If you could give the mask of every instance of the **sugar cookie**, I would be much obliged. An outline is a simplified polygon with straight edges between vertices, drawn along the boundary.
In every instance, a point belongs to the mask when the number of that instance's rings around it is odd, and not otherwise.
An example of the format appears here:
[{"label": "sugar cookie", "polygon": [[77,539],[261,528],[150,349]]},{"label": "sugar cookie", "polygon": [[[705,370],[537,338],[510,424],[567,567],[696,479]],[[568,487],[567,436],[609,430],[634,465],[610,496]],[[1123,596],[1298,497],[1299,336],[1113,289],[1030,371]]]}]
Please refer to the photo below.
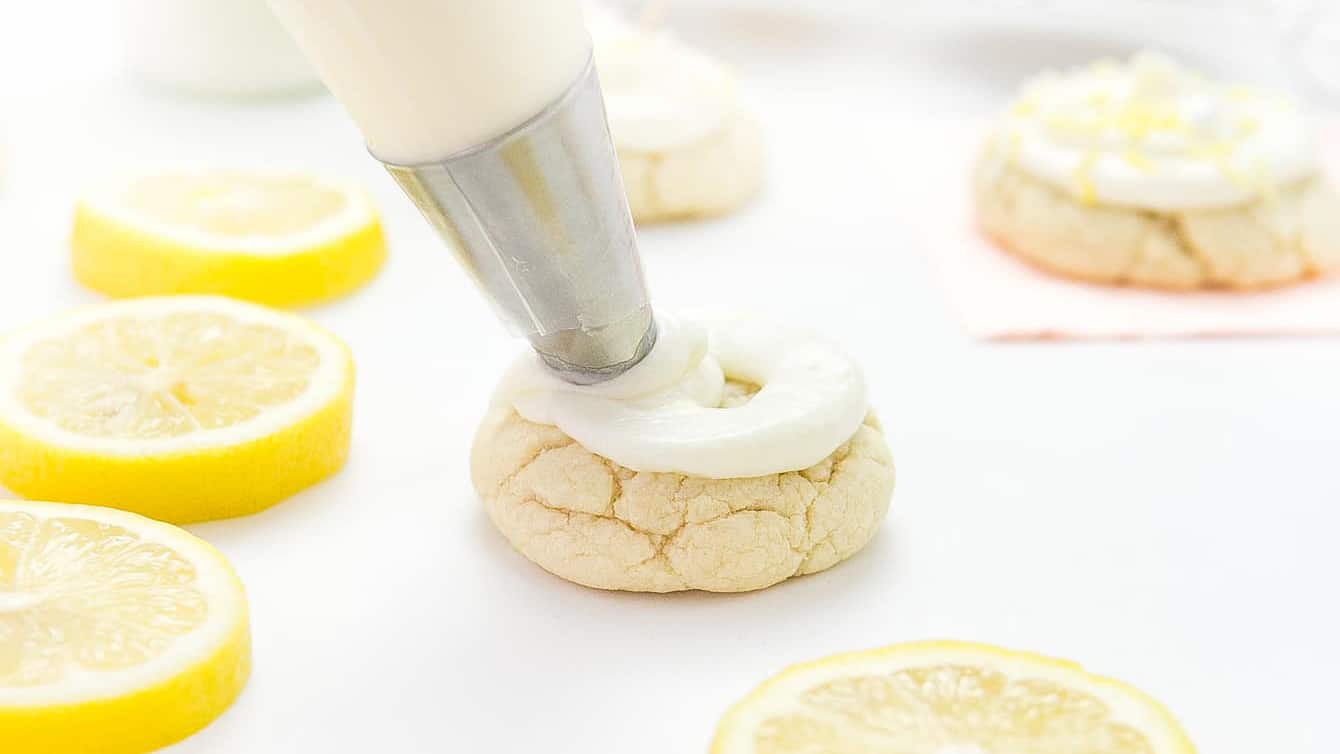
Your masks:
[{"label": "sugar cookie", "polygon": [[[857,552],[871,539],[887,511],[894,483],[893,462],[878,421],[869,412],[859,372],[844,355],[821,341],[762,323],[735,320],[711,323],[711,348],[700,347],[706,333],[694,325],[662,320],[662,338],[648,361],[616,380],[591,388],[569,386],[548,375],[527,356],[505,378],[476,436],[472,457],[473,481],[495,525],[522,554],[558,576],[595,588],[660,592],[684,590],[743,591],[766,587],[793,576],[823,571]],[[788,344],[769,364],[759,355]]]}]

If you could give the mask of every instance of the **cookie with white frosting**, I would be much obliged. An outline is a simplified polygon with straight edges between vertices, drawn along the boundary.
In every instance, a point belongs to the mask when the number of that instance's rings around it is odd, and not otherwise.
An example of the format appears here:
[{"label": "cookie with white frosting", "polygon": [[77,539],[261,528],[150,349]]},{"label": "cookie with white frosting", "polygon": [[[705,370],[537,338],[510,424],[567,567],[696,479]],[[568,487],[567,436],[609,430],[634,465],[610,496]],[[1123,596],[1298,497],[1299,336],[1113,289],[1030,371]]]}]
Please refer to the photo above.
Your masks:
[{"label": "cookie with white frosting", "polygon": [[532,355],[523,356],[501,382],[492,407],[475,435],[471,476],[494,524],[524,556],[562,578],[596,588],[656,592],[699,590],[733,592],[764,588],[791,577],[824,570],[855,554],[871,539],[887,512],[894,483],[892,459],[880,426],[869,411],[861,372],[842,352],[815,337],[751,320],[718,319],[705,326],[662,318],[657,346],[642,364],[605,384],[587,387],[568,385],[547,372]]},{"label": "cookie with white frosting", "polygon": [[764,159],[761,129],[756,119],[743,107],[733,74],[728,68],[703,53],[683,45],[666,31],[641,31],[604,11],[588,9],[588,22],[593,40],[595,61],[603,89],[612,136],[620,160],[625,187],[634,219],[642,223],[718,215],[739,208],[757,193],[762,181]]},{"label": "cookie with white frosting", "polygon": [[1297,105],[1281,95],[1209,81],[1158,54],[1140,53],[1124,64],[1106,62],[1071,71],[1045,73],[1028,82],[990,137],[973,174],[977,224],[1004,248],[1047,271],[1084,280],[1174,289],[1270,287],[1312,277],[1340,267],[1340,197],[1320,173],[1314,135]]}]

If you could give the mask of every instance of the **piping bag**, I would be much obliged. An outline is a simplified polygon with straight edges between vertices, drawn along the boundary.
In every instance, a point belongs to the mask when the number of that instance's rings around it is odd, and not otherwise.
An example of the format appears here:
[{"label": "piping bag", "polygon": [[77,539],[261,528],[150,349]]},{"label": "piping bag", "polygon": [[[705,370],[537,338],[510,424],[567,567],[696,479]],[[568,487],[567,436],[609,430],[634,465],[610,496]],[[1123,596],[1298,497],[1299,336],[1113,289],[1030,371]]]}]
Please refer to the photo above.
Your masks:
[{"label": "piping bag", "polygon": [[640,362],[656,342],[656,328],[579,0],[270,0],[274,10],[360,127],[371,151],[453,251],[510,331],[525,336],[544,363],[560,377],[574,384],[595,384],[615,377]]}]

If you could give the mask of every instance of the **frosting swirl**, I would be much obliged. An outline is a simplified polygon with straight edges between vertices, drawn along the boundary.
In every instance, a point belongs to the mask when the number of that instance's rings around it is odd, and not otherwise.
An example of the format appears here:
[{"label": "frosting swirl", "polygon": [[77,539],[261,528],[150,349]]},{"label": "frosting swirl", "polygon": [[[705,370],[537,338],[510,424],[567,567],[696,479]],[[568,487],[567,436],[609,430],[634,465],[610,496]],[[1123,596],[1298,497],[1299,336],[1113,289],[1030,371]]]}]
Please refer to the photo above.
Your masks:
[{"label": "frosting swirl", "polygon": [[1105,203],[1161,211],[1171,211],[1235,206],[1272,194],[1276,187],[1305,178],[1316,170],[1314,143],[1308,125],[1295,103],[1281,96],[1207,80],[1161,55],[1146,52],[1135,55],[1126,65],[1103,61],[1082,69],[1044,73],[1027,82],[1009,110],[993,144],[1003,157],[1027,172],[1066,191],[1087,204]]},{"label": "frosting swirl", "polygon": [[[642,363],[611,381],[591,386],[571,385],[551,374],[533,353],[524,355],[507,371],[494,397],[495,404],[510,405],[528,421],[557,426],[588,449],[635,471],[674,472],[710,478],[752,477],[807,468],[823,460],[856,432],[868,410],[864,380],[859,368],[839,350],[816,336],[741,317],[716,319],[704,324],[660,317],[658,343]],[[761,386],[744,406],[720,408],[726,377]]]}]

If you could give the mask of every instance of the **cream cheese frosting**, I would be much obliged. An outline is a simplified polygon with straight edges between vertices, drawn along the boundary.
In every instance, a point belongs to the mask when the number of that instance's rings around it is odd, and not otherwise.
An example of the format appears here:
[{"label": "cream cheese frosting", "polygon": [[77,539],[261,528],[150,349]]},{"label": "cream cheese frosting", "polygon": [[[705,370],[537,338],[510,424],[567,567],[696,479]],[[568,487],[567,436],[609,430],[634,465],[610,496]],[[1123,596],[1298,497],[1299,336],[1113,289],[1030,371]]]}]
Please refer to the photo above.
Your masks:
[{"label": "cream cheese frosting", "polygon": [[612,136],[620,149],[656,152],[699,141],[721,129],[738,106],[738,93],[733,75],[727,68],[706,55],[684,45],[665,31],[642,31],[603,9],[587,6],[587,24],[592,36],[595,60],[605,99]]},{"label": "cream cheese frosting", "polygon": [[1316,171],[1315,143],[1298,105],[1284,97],[1247,88],[1210,81],[1160,54],[1139,52],[1126,65],[1104,61],[1082,69],[1044,73],[1027,82],[1006,115],[995,144],[1008,159],[1033,176],[1065,190],[1086,204],[1104,203],[1160,211],[1231,207],[1269,195],[1278,187],[1304,178]]},{"label": "cream cheese frosting", "polygon": [[[532,354],[523,355],[505,375],[495,395],[495,404],[510,404],[525,420],[556,426],[591,451],[635,471],[672,472],[717,479],[759,476],[808,468],[822,461],[855,433],[869,410],[864,379],[859,367],[835,346],[812,334],[742,317],[718,317],[699,321],[658,316],[659,337],[655,347],[642,363],[615,379],[593,386],[574,386],[556,377]],[[761,386],[744,406],[719,408],[727,377]]]}]

